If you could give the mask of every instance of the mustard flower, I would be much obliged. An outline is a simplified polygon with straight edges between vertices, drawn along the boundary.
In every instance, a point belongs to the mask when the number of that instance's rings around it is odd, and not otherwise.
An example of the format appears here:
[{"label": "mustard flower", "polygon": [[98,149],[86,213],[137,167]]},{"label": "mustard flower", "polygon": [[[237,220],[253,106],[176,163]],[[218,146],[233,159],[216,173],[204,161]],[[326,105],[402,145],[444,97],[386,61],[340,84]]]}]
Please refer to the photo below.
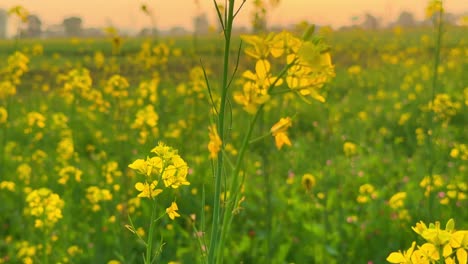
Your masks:
[{"label": "mustard flower", "polygon": [[10,81],[1,81],[0,84],[0,99],[5,99],[8,97],[16,94],[16,88],[15,84]]},{"label": "mustard flower", "polygon": [[58,195],[54,193],[50,190],[46,188],[42,188],[35,190],[31,191],[26,197],[26,202],[28,206],[25,210],[25,214],[35,217],[35,228],[42,228],[45,226],[50,227],[54,225],[58,220],[62,218],[62,209],[64,206],[64,202]]},{"label": "mustard flower", "polygon": [[234,92],[234,100],[238,103],[242,105],[245,111],[253,115],[257,110],[259,106],[267,102],[270,98],[269,92],[273,85],[278,86],[282,84],[282,80],[275,77],[270,74],[271,65],[268,60],[257,60],[255,68],[256,72],[254,73],[249,70],[245,71],[242,76],[245,81],[243,85],[243,92]]},{"label": "mustard flower", "polygon": [[430,2],[429,0],[428,6],[427,6],[425,11],[426,13],[426,18],[430,18],[434,16],[436,13],[440,12],[444,12],[443,4],[441,0],[431,0]]},{"label": "mustard flower", "polygon": [[110,77],[104,90],[105,93],[109,94],[113,97],[127,97],[128,95],[128,90],[129,84],[127,80],[127,79],[122,76],[118,75],[114,75]]},{"label": "mustard flower", "polygon": [[210,140],[208,144],[208,149],[210,154],[210,158],[212,159],[216,159],[219,151],[220,151],[222,146],[222,142],[217,132],[216,126],[213,125],[209,127],[209,138]]},{"label": "mustard flower", "polygon": [[14,6],[8,10],[8,15],[15,15],[20,18],[23,23],[27,22],[29,14],[29,11],[22,6],[21,5],[18,5]]},{"label": "mustard flower", "polygon": [[455,159],[466,160],[468,160],[468,145],[464,144],[458,144],[456,143],[450,152],[450,156]]},{"label": "mustard flower", "polygon": [[456,115],[458,110],[461,109],[461,104],[460,102],[452,101],[451,97],[447,94],[437,94],[432,102],[429,102],[428,107],[431,110],[435,113],[436,117],[437,120],[446,121],[450,120],[451,118],[452,117]]},{"label": "mustard flower", "polygon": [[91,186],[86,189],[86,197],[90,202],[92,206],[92,210],[95,212],[100,210],[101,208],[99,204],[99,202],[104,201],[108,201],[112,200],[112,195],[110,191],[106,189],[100,189],[99,187],[95,186]]},{"label": "mustard flower", "polygon": [[354,156],[357,152],[357,148],[356,144],[355,144],[351,142],[345,142],[343,146],[343,149],[345,156],[349,157]]},{"label": "mustard flower", "polygon": [[6,123],[8,118],[8,113],[6,109],[7,108],[1,107],[0,108],[0,124]]},{"label": "mustard flower", "polygon": [[159,117],[157,113],[155,111],[153,105],[149,105],[144,108],[145,109],[139,110],[137,111],[136,117],[132,125],[131,126],[132,129],[136,129],[143,128],[145,125],[149,127],[154,127],[157,125]]},{"label": "mustard flower", "polygon": [[357,198],[357,202],[362,204],[367,203],[372,199],[374,199],[377,197],[377,193],[374,186],[370,184],[364,184],[359,187],[359,193],[360,193]]},{"label": "mustard flower", "polygon": [[161,189],[156,189],[158,183],[159,182],[155,180],[150,184],[149,184],[146,182],[138,182],[135,184],[135,188],[139,191],[141,192],[138,196],[138,197],[143,198],[150,198],[152,199],[159,195],[163,190]]},{"label": "mustard flower", "polygon": [[9,181],[1,181],[0,184],[0,190],[4,190],[5,189],[10,191],[13,192],[15,191],[15,184],[16,186],[15,182]]},{"label": "mustard flower", "polygon": [[303,175],[301,182],[304,188],[308,191],[309,191],[314,187],[316,183],[316,179],[315,178],[312,174],[307,173]]},{"label": "mustard flower", "polygon": [[289,138],[287,134],[287,129],[292,126],[292,121],[290,117],[285,117],[287,118],[281,118],[277,123],[273,125],[270,131],[275,138],[276,148],[281,149],[284,144],[291,146],[291,143]]},{"label": "mustard flower", "polygon": [[172,202],[170,208],[169,206],[166,210],[166,212],[170,218],[170,219],[174,220],[176,217],[180,217],[180,214],[177,213],[178,207],[176,203],[174,202]]},{"label": "mustard flower", "polygon": [[245,48],[244,52],[249,56],[259,60],[267,58],[270,52],[270,43],[268,39],[267,38],[263,38],[256,35],[241,35],[241,39],[247,44],[251,44]]},{"label": "mustard flower", "polygon": [[61,139],[57,146],[56,151],[58,155],[58,158],[62,161],[66,161],[70,160],[73,156],[75,152],[74,151],[74,146],[73,139],[70,137],[66,137]]},{"label": "mustard flower", "polygon": [[82,171],[77,168],[73,166],[67,166],[60,169],[58,175],[59,173],[60,178],[58,181],[59,184],[65,185],[71,177],[72,179],[73,177],[76,182],[81,182]]},{"label": "mustard flower", "polygon": [[173,156],[177,154],[177,150],[173,149],[173,148],[168,146],[161,142],[158,142],[158,145],[151,150],[151,152],[156,154],[157,156],[166,161],[166,160],[170,160]]},{"label": "mustard flower", "polygon": [[188,167],[184,160],[178,155],[176,155],[171,159],[172,163],[172,164],[167,166],[164,170],[162,174],[162,178],[166,187],[178,188],[181,185],[187,185],[191,184],[186,180],[186,177],[188,173]]},{"label": "mustard flower", "polygon": [[[27,118],[28,126],[31,127],[36,126],[39,128],[44,128],[45,126],[45,122],[46,118],[41,114],[37,112],[30,112],[27,114]],[[27,133],[28,133],[32,130],[25,130],[25,132],[28,131]]]},{"label": "mustard flower", "polygon": [[399,192],[395,194],[390,198],[389,202],[389,206],[393,209],[398,209],[404,207],[404,202],[407,196],[406,192]]}]

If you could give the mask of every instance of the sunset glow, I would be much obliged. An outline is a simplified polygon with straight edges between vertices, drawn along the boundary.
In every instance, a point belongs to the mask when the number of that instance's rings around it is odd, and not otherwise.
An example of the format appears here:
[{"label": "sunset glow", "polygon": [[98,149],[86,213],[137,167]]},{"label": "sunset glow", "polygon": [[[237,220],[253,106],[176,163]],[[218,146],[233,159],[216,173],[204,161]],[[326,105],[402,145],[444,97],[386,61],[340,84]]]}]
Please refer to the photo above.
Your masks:
[{"label": "sunset glow", "polygon": [[[66,16],[79,16],[83,18],[85,27],[99,27],[112,25],[120,28],[131,29],[138,29],[149,26],[150,21],[140,10],[140,4],[146,4],[155,14],[157,26],[161,29],[168,29],[175,26],[182,26],[192,30],[192,21],[194,16],[199,13],[206,12],[212,24],[216,23],[212,0],[199,0],[199,8],[194,0],[150,1],[120,0],[116,1],[108,0],[82,0],[78,1],[48,0],[1,0],[0,8],[7,9],[15,5],[21,5],[28,9],[31,13],[39,15],[45,25],[60,24]],[[428,0],[356,0],[352,1],[332,0],[323,1],[311,0],[283,0],[278,7],[269,11],[270,24],[288,24],[306,20],[312,23],[331,25],[335,27],[351,23],[351,18],[361,16],[367,12],[382,18],[384,23],[395,19],[401,11],[407,10],[415,14],[416,18],[422,18]],[[461,13],[468,11],[467,0],[451,0],[444,3],[448,12]],[[238,25],[248,26],[252,3],[247,1],[245,8],[238,16]]]}]

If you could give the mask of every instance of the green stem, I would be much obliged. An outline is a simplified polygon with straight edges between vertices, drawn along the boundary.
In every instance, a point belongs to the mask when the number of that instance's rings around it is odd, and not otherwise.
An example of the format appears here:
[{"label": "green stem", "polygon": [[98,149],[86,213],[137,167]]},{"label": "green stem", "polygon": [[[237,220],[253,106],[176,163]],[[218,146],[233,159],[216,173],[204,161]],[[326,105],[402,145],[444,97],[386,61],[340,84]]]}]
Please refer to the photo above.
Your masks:
[{"label": "green stem", "polygon": [[[223,144],[225,144],[225,136],[224,132],[226,104],[228,85],[229,58],[231,39],[231,34],[233,21],[234,5],[235,0],[229,0],[229,10],[226,18],[224,34],[225,38],[223,76],[221,90],[221,101],[220,110],[218,114],[218,134]],[[221,205],[220,197],[221,189],[221,178],[223,171],[224,152],[220,151],[218,154],[217,165],[215,179],[214,201],[212,230],[210,242],[210,246],[208,256],[208,262],[213,264],[217,256],[215,256],[215,252],[219,246],[219,238],[221,227],[225,225],[220,217]]]},{"label": "green stem", "polygon": [[[45,227],[44,235],[43,250],[43,254],[42,263],[47,264],[49,263],[48,253],[47,250],[49,242],[49,233],[50,235],[49,228],[47,227]],[[47,225],[47,220],[45,215],[43,215],[43,219],[42,220],[44,225]]]},{"label": "green stem", "polygon": [[222,261],[222,250],[233,219],[233,210],[238,202],[238,195],[242,186],[239,183],[239,176],[243,159],[249,144],[250,138],[252,134],[254,126],[260,114],[263,109],[264,105],[261,105],[251,120],[249,126],[248,130],[244,137],[235,165],[232,175],[232,180],[230,190],[231,197],[228,203],[226,203],[226,208],[224,212],[224,224],[222,230],[221,237],[219,243],[219,247],[217,251],[217,256],[221,258],[220,264]]},{"label": "green stem", "polygon": [[[8,133],[8,117],[6,121],[2,126],[2,136],[0,139],[0,149],[1,147],[0,154],[0,175],[6,175],[5,162],[6,164],[5,157],[5,152],[6,154],[5,146],[7,141]],[[9,106],[12,105],[8,102],[10,102],[10,97],[9,97],[5,99],[6,104],[5,107],[7,114],[11,116],[10,110]]]},{"label": "green stem", "polygon": [[[435,19],[437,26],[435,48],[434,55],[433,76],[432,80],[431,99],[431,105],[433,106],[434,102],[436,89],[438,80],[438,69],[440,62],[440,51],[442,44],[442,28],[443,10],[441,9]],[[429,162],[428,167],[429,178],[430,178],[429,186],[433,186],[432,185],[434,181],[433,177],[434,163],[434,159],[433,155],[434,151],[433,140],[434,128],[435,130],[434,121],[434,111],[431,109],[428,122],[429,126],[427,145],[428,149],[427,153]],[[429,203],[428,210],[429,218],[431,218],[433,214],[433,208],[435,200],[434,196],[430,191],[429,196]]]},{"label": "green stem", "polygon": [[155,225],[156,220],[155,217],[156,205],[156,201],[154,201],[154,203],[151,214],[151,220],[148,234],[148,238],[146,252],[145,260],[145,264],[151,264],[152,262],[152,252],[153,240],[153,236]]}]

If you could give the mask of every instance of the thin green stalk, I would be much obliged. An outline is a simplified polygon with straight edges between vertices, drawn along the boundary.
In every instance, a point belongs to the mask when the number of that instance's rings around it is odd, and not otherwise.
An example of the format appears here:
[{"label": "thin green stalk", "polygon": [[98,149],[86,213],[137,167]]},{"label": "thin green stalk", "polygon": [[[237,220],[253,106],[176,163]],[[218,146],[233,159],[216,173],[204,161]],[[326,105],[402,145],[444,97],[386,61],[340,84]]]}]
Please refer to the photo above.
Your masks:
[{"label": "thin green stalk", "polygon": [[[6,151],[5,146],[7,141],[8,133],[8,117],[6,121],[2,126],[2,136],[0,139],[0,146],[1,150],[0,151],[0,175],[5,175],[6,170],[4,169],[5,167],[5,155]],[[6,103],[5,110],[6,108],[7,114],[11,115],[10,112],[10,98],[12,97],[9,97],[5,99]]]},{"label": "thin green stalk", "polygon": [[219,247],[217,251],[217,256],[221,258],[220,263],[222,263],[222,250],[233,219],[233,210],[235,206],[238,202],[238,195],[240,191],[241,186],[239,183],[239,178],[242,162],[247,149],[249,144],[250,138],[252,134],[254,126],[264,106],[265,105],[261,105],[251,120],[249,124],[248,130],[244,137],[233,171],[232,175],[232,179],[230,193],[231,193],[230,202],[226,204],[226,208],[224,212],[224,216],[225,226],[223,226],[221,237],[219,243]]},{"label": "thin green stalk", "polygon": [[[441,8],[435,18],[437,23],[436,38],[434,56],[433,75],[432,79],[431,96],[431,105],[433,106],[434,102],[438,79],[438,69],[440,62],[440,50],[442,45],[443,11]],[[428,165],[428,171],[430,180],[429,185],[431,187],[434,181],[433,177],[434,163],[434,154],[433,138],[435,126],[434,123],[434,111],[431,109],[429,113],[429,117],[428,124],[429,130],[427,144],[428,152],[427,152],[429,164]],[[429,198],[428,213],[430,219],[433,214],[433,208],[435,200],[434,196],[430,191]]]},{"label": "thin green stalk", "polygon": [[151,264],[152,262],[152,258],[151,260],[152,255],[153,237],[154,229],[156,221],[155,217],[156,205],[156,201],[154,201],[154,203],[151,214],[151,219],[148,236],[148,241],[146,247],[146,253],[145,260],[145,264]]},{"label": "thin green stalk", "polygon": [[[273,256],[272,251],[272,233],[273,217],[272,194],[271,196],[272,190],[272,185],[270,179],[270,171],[265,171],[270,168],[269,163],[269,157],[267,153],[263,153],[262,157],[263,169],[263,174],[265,189],[264,198],[266,202],[266,212],[265,219],[267,224],[266,229],[266,233],[267,239],[266,237],[267,246],[266,255],[267,259],[272,259]],[[267,148],[264,149],[267,150]]]},{"label": "thin green stalk", "polygon": [[[246,151],[249,145],[254,126],[258,119],[260,114],[264,108],[264,104],[259,106],[259,107],[250,122],[247,132],[244,137],[233,171],[231,175],[232,178],[230,188],[230,202],[226,204],[226,208],[224,212],[222,231],[219,243],[219,247],[216,251],[218,257],[222,256],[222,250],[234,216],[233,212],[234,208],[237,204],[239,199],[238,195],[241,188],[241,184],[239,184],[239,178],[242,162]],[[283,68],[277,78],[270,86],[269,92],[274,86],[275,88],[277,82],[285,75],[292,65],[296,62],[294,60],[292,63]],[[220,199],[219,195],[215,197],[218,197],[218,203]],[[220,263],[222,263],[222,259],[221,259]]]},{"label": "thin green stalk", "polygon": [[[48,253],[47,250],[49,243],[49,228],[47,227],[45,227],[44,233],[43,250],[42,263],[47,264],[49,263]],[[43,223],[47,224],[47,220],[45,215],[43,215],[43,220],[42,218]]]},{"label": "thin green stalk", "polygon": [[[229,0],[228,14],[224,23],[225,26],[224,30],[225,44],[224,51],[223,76],[221,90],[221,103],[218,115],[218,134],[224,145],[225,143],[225,136],[224,132],[226,104],[228,86],[227,88],[228,79],[231,38],[234,10],[234,4],[235,0]],[[218,154],[217,165],[215,177],[214,203],[213,214],[212,232],[210,241],[210,245],[208,257],[208,262],[213,264],[216,258],[215,253],[219,245],[219,240],[220,230],[224,224],[220,217],[221,205],[220,197],[221,189],[221,178],[223,171],[224,152],[220,151]],[[214,1],[215,6],[217,6],[216,1]]]}]

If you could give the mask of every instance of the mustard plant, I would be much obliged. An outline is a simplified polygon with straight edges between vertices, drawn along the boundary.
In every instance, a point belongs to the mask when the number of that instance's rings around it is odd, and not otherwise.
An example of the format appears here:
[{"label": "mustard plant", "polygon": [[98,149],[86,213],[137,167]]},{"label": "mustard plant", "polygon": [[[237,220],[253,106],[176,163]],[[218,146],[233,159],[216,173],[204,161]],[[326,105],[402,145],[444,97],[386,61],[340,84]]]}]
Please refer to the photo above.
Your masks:
[{"label": "mustard plant", "polygon": [[135,184],[135,188],[139,193],[137,197],[149,200],[152,204],[151,216],[149,222],[148,237],[145,242],[140,232],[138,232],[133,223],[132,219],[129,214],[129,225],[126,227],[139,238],[144,243],[146,250],[143,260],[145,264],[153,263],[156,257],[153,248],[156,224],[160,218],[167,214],[169,218],[173,220],[179,216],[177,203],[173,201],[170,206],[166,208],[164,214],[158,216],[158,206],[157,197],[166,189],[177,189],[182,186],[191,184],[187,181],[188,167],[187,163],[178,155],[178,151],[168,146],[160,141],[157,146],[152,149],[153,156],[145,159],[138,159],[128,166],[143,177]]},{"label": "mustard plant", "polygon": [[[228,0],[222,8],[215,0],[214,2],[224,38],[223,72],[220,90],[220,104],[213,102],[214,92],[207,80],[207,85],[215,114],[215,124],[217,128],[216,134],[211,127],[209,148],[212,158],[218,150],[214,165],[213,217],[210,243],[206,263],[223,263],[225,246],[233,219],[242,201],[241,191],[244,183],[244,176],[242,172],[243,160],[251,142],[254,128],[266,104],[275,96],[288,93],[293,93],[306,102],[312,99],[322,102],[326,101],[320,93],[320,89],[334,76],[334,69],[331,63],[331,58],[326,45],[318,39],[310,39],[314,29],[310,29],[304,34],[303,39],[298,38],[287,32],[263,36],[257,35],[245,35],[240,38],[248,45],[245,49],[245,53],[256,61],[255,66],[255,72],[248,70],[243,73],[238,83],[234,81],[238,66],[231,68],[230,50],[234,20],[246,1],[240,3],[233,0]],[[243,90],[233,92],[234,101],[241,105],[250,117],[235,161],[231,162],[226,154],[227,141],[229,137],[228,127],[226,120],[231,106],[229,92],[235,84],[240,83]],[[291,119],[283,118],[270,131],[276,139],[278,148],[291,143],[285,132],[291,125]],[[274,58],[280,60],[283,67],[278,74],[273,74],[271,62]],[[240,46],[236,62],[237,66],[241,50]]]}]

